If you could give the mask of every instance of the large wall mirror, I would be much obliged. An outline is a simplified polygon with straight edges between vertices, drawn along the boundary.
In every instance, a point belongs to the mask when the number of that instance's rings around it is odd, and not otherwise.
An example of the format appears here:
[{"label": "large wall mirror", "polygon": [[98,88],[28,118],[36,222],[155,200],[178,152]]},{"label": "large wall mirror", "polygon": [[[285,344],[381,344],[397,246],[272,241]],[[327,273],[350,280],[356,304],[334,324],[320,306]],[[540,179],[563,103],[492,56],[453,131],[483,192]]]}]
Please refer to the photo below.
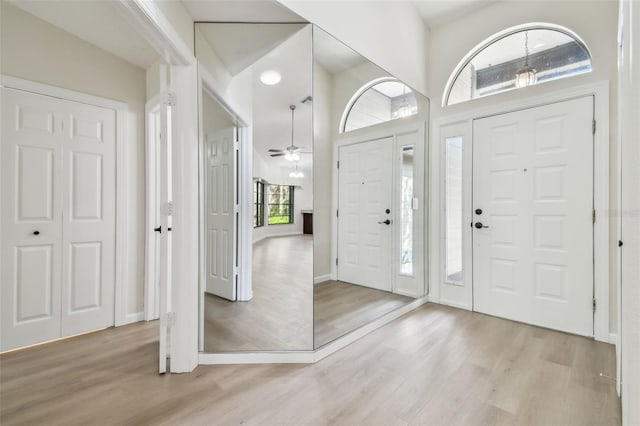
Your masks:
[{"label": "large wall mirror", "polygon": [[196,53],[199,63],[200,141],[200,351],[207,352],[272,351],[306,351],[323,346],[424,295],[424,167],[427,100],[320,29],[309,24],[197,23],[195,29]]}]

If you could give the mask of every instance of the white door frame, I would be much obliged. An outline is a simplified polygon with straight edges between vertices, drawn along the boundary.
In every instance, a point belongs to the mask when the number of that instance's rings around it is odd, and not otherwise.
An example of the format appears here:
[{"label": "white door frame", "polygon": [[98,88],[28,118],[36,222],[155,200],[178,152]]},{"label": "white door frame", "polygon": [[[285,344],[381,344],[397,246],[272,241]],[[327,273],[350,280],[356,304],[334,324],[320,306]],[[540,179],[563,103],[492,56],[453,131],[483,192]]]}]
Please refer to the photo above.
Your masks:
[{"label": "white door frame", "polygon": [[128,104],[109,99],[9,76],[0,75],[0,86],[18,90],[105,108],[115,111],[116,115],[116,209],[115,278],[114,325],[118,326],[142,320],[142,312],[136,313],[127,313],[128,295],[127,290],[130,284],[128,277],[128,245],[129,223],[127,215],[128,206],[129,188],[132,187],[128,173],[128,153],[126,149],[130,142],[135,139],[128,124]]},{"label": "white door frame", "polygon": [[[389,122],[381,124],[376,128],[368,128],[363,131],[354,131],[352,135],[341,134],[334,143],[333,152],[334,163],[332,167],[332,212],[338,210],[339,206],[338,192],[339,188],[339,176],[337,164],[339,157],[339,149],[344,146],[391,137],[395,148],[396,142],[396,137],[408,133],[417,132],[419,141],[423,143],[415,148],[415,158],[420,160],[417,167],[422,167],[422,174],[416,173],[415,187],[414,192],[419,195],[418,221],[416,219],[415,235],[419,237],[414,248],[414,259],[421,259],[421,263],[415,270],[415,278],[417,283],[423,283],[416,290],[416,294],[403,292],[398,293],[415,298],[423,296],[427,291],[427,285],[426,238],[424,225],[427,219],[428,213],[425,206],[428,198],[427,187],[425,183],[428,179],[426,166],[428,162],[426,156],[429,144],[426,137],[425,122],[422,114],[407,123]],[[331,280],[337,280],[337,266],[335,261],[338,257],[338,222],[333,215],[332,226],[331,265]],[[397,260],[392,262],[392,289],[395,294],[398,273]],[[393,253],[396,253],[397,238],[394,231],[392,238]],[[393,172],[393,180],[397,179],[395,172]],[[394,209],[397,202],[394,198]],[[417,179],[420,175],[424,179]]]},{"label": "white door frame", "polygon": [[[156,95],[145,104],[145,138],[146,200],[145,233],[145,272],[144,295],[144,321],[159,319],[159,293],[157,271],[156,265],[159,261],[159,249],[156,243],[157,233],[152,229],[160,222],[157,218],[158,212],[153,208],[159,206],[158,194],[157,169],[159,160],[158,156],[160,141],[155,139],[150,123],[152,114],[157,110],[160,117],[161,95]],[[158,119],[157,127],[161,125]]]},{"label": "white door frame", "polygon": [[[610,342],[609,323],[609,308],[610,298],[609,285],[610,261],[609,220],[611,208],[609,194],[610,190],[609,161],[610,134],[609,129],[609,81],[602,81],[516,101],[479,108],[461,114],[433,119],[430,158],[431,193],[429,230],[432,230],[429,241],[430,249],[430,283],[429,300],[438,303],[450,305],[465,309],[472,310],[472,284],[471,251],[465,248],[463,263],[466,267],[463,286],[455,292],[457,297],[444,297],[443,287],[453,285],[445,283],[442,265],[444,261],[444,238],[442,233],[438,231],[444,219],[444,189],[442,139],[444,135],[442,129],[448,126],[458,126],[464,133],[463,195],[465,199],[463,215],[470,215],[470,205],[467,200],[471,197],[471,173],[472,121],[476,119],[559,102],[586,96],[594,95],[594,115],[597,125],[594,137],[594,207],[596,211],[596,221],[594,225],[594,295],[597,305],[594,315],[594,338],[599,341]],[[465,221],[470,223],[470,217],[463,216]]]}]

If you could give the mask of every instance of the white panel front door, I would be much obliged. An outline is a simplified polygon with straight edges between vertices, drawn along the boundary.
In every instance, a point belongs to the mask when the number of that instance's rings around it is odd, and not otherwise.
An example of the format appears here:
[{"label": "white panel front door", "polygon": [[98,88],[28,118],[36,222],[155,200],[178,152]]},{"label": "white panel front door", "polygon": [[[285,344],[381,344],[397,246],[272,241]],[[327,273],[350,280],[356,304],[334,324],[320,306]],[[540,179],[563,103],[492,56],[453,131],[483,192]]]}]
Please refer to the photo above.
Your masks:
[{"label": "white panel front door", "polygon": [[207,292],[232,301],[236,301],[235,262],[236,238],[236,220],[235,201],[236,183],[235,172],[237,159],[234,138],[234,128],[228,128],[205,136],[205,186],[206,220],[206,288]]},{"label": "white panel front door", "polygon": [[[393,147],[393,137],[372,141],[339,147],[339,205],[338,228],[338,280],[392,292],[392,237],[391,214],[386,211],[394,208],[392,191],[393,177],[392,171]],[[384,223],[388,219],[389,224]]]},{"label": "white panel front door", "polygon": [[592,222],[593,200],[593,97],[578,99],[486,118],[474,121],[473,160],[473,260],[474,310],[485,313],[541,326],[583,335],[593,335],[593,227]]},{"label": "white panel front door", "polygon": [[2,87],[2,183],[0,197],[2,208],[1,266],[2,272],[2,336],[0,350],[6,350],[113,325],[115,211],[115,116],[113,111]]}]

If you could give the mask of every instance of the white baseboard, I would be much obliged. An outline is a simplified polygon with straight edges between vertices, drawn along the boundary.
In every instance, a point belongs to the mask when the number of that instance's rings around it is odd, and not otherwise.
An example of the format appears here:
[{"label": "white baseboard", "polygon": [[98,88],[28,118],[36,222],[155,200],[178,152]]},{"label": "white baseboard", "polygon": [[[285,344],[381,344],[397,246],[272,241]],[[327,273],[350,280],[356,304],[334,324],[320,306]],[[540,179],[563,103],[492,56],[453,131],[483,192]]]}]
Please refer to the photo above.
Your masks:
[{"label": "white baseboard", "polygon": [[315,277],[314,278],[314,284],[316,284],[331,280],[332,279],[332,275],[330,274],[325,274],[327,275],[323,275]]},{"label": "white baseboard", "polygon": [[315,363],[345,347],[377,329],[428,302],[427,297],[422,297],[379,318],[321,347],[314,350],[304,351],[276,351],[221,353],[199,353],[199,364],[204,365],[227,364],[253,364],[276,363]]},{"label": "white baseboard", "polygon": [[142,321],[144,320],[144,312],[138,312],[136,313],[129,313],[125,315],[124,321],[123,321],[115,326],[120,326],[129,324]]},{"label": "white baseboard", "polygon": [[439,299],[438,301],[432,300],[429,301],[431,302],[452,307],[469,311],[473,311],[471,307],[460,303],[455,301],[451,301],[446,299]]},{"label": "white baseboard", "polygon": [[302,231],[297,231],[299,232],[279,233],[280,234],[265,235],[254,240],[253,241],[252,243],[255,244],[265,239],[270,238],[285,237],[289,236],[304,235]]}]

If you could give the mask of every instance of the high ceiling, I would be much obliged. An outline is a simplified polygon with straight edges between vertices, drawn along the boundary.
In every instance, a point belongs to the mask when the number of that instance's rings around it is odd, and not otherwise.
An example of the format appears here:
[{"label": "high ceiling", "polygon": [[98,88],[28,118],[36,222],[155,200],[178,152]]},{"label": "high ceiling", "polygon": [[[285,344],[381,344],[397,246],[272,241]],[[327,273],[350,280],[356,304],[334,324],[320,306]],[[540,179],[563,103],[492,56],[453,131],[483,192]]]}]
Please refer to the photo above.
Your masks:
[{"label": "high ceiling", "polygon": [[201,21],[216,22],[305,22],[305,20],[282,5],[274,0],[182,0],[182,2],[196,22]]},{"label": "high ceiling", "polygon": [[433,28],[445,24],[496,2],[498,0],[416,0],[411,1],[418,11],[422,18],[429,28]]}]

